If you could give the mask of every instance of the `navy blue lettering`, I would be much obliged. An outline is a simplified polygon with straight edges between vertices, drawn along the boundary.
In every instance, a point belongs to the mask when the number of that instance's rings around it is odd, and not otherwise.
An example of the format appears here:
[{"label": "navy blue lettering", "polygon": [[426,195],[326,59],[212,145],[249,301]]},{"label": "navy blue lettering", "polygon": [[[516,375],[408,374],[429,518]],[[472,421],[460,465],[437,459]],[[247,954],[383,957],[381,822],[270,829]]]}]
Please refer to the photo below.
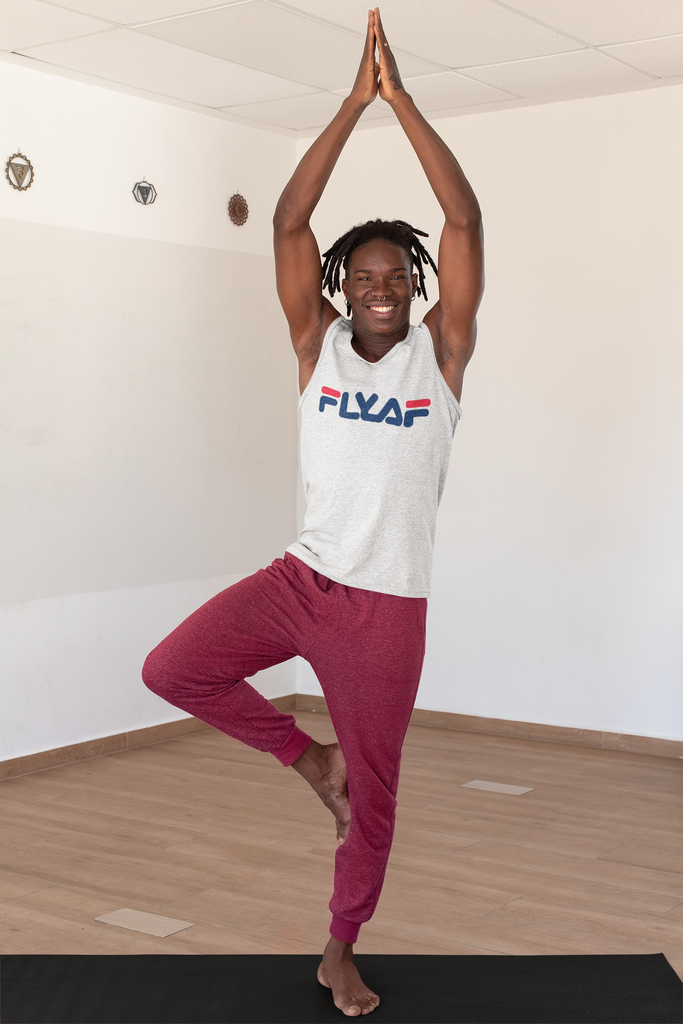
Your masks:
[{"label": "navy blue lettering", "polygon": [[340,417],[354,420],[359,419],[360,414],[357,412],[348,412],[347,406],[348,406],[349,392],[344,392],[341,399],[341,403],[339,413]]},{"label": "navy blue lettering", "polygon": [[[355,393],[355,398],[361,413],[349,411],[348,406],[350,396],[349,392],[344,392],[341,396],[341,401],[339,409],[339,417],[354,420],[360,419],[371,422],[385,422],[390,425],[412,427],[416,418],[426,417],[430,415],[430,410],[424,407],[410,408],[403,412],[397,398],[390,398],[378,413],[369,412],[378,401],[378,395],[374,393],[366,399],[361,391]],[[326,395],[322,395],[319,402],[319,409],[322,413],[327,405],[337,406],[337,399]]]},{"label": "navy blue lettering", "polygon": [[357,392],[355,397],[361,411],[361,419],[366,421],[379,422],[381,418],[380,414],[371,414],[369,411],[378,398],[378,394],[373,394],[366,400],[361,392]]},{"label": "navy blue lettering", "polygon": [[407,410],[405,414],[404,425],[406,427],[411,427],[413,424],[413,420],[417,417],[424,417],[429,415],[429,410],[426,408],[416,408]]},{"label": "navy blue lettering", "polygon": [[[395,398],[390,398],[378,415],[380,420],[385,420],[386,424],[401,426],[403,421],[401,408],[398,402]],[[393,412],[394,416],[389,418],[388,414],[389,412]]]}]

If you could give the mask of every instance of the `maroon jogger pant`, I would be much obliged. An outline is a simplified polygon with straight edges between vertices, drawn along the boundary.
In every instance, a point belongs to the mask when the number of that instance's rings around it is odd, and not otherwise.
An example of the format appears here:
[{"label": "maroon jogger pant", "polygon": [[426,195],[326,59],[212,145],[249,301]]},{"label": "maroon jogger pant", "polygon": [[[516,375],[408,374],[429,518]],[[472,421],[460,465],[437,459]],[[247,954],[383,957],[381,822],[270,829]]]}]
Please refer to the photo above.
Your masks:
[{"label": "maroon jogger pant", "polygon": [[344,942],[355,942],[361,924],[372,916],[382,888],[393,835],[401,750],[418,686],[424,656],[427,599],[407,598],[349,587],[322,576],[290,553],[215,596],[190,616],[149,655],[142,670],[145,685],[171,703],[250,746],[273,754],[284,765],[290,765],[306,750],[311,738],[296,726],[295,718],[278,710],[243,679],[299,655],[310,662],[321,684],[333,725],[347,764],[351,819],[349,835],[336,852],[331,934]]}]

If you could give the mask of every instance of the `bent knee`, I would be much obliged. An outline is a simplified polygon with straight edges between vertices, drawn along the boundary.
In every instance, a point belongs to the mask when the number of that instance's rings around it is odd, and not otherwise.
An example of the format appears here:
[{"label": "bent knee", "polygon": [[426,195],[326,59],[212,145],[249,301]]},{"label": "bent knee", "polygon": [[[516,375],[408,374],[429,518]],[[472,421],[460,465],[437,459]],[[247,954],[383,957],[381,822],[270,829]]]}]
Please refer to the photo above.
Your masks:
[{"label": "bent knee", "polygon": [[163,697],[172,687],[172,682],[168,668],[168,663],[167,659],[161,656],[160,648],[158,647],[147,656],[142,669],[142,679],[145,686],[150,690],[158,695]]}]

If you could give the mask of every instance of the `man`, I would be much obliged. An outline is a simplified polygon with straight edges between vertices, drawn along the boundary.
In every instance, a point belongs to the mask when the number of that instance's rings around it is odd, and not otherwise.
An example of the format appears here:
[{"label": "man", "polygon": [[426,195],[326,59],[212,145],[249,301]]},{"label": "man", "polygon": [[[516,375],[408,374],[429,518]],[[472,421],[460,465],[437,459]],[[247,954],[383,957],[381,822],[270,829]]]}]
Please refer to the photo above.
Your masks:
[{"label": "man", "polygon": [[[400,754],[421,673],[436,513],[445,480],[465,368],[476,343],[475,317],[482,291],[483,271],[480,210],[471,188],[452,153],[419,112],[403,86],[377,10],[369,11],[363,58],[350,96],[299,164],[279,200],[274,218],[277,285],[299,365],[302,470],[307,499],[306,521],[299,540],[269,566],[213,598],[178,627],[148,658],[142,675],[147,685],[172,703],[294,768],[309,782],[335,817],[340,844],[336,856],[331,932],[318,973],[319,982],[330,988],[336,1005],[349,1017],[372,1012],[380,998],[363,984],[352,961],[360,924],[371,917],[380,895],[393,835]],[[425,290],[423,263],[433,263],[416,236],[424,234],[402,221],[372,221],[348,231],[327,253],[324,268],[309,222],[342,149],[364,110],[379,93],[392,107],[418,157],[446,217],[439,248],[440,297],[419,327],[410,327],[410,301]],[[339,743],[321,745],[299,730],[293,717],[279,712],[243,679],[298,654],[311,662],[322,685]],[[322,292],[323,282],[332,296],[342,289],[352,319],[343,319]],[[361,167],[350,188],[362,187],[363,175],[377,172]]]}]

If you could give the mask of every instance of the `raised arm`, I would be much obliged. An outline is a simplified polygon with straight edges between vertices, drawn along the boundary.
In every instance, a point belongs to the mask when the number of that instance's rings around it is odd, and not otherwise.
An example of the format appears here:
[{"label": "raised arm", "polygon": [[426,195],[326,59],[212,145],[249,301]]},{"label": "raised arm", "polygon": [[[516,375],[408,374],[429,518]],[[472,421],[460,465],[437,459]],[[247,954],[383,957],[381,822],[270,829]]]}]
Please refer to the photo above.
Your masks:
[{"label": "raised arm", "polygon": [[375,62],[374,12],[369,11],[366,40],[359,70],[350,96],[344,100],[337,115],[304,155],[278,201],[274,217],[274,244],[278,295],[288,321],[293,345],[299,361],[300,388],[303,392],[314,369],[327,328],[340,314],[322,294],[322,274],[320,254],[316,240],[310,226],[310,218],[321,196],[344,145],[364,110],[377,96],[379,67]]},{"label": "raised arm", "polygon": [[424,118],[403,86],[395,59],[392,53],[376,7],[374,20],[379,55],[380,77],[379,88],[380,96],[391,105],[416,153],[445,216],[445,222],[440,241],[438,259],[439,301],[429,310],[424,319],[432,335],[441,372],[458,400],[461,394],[464,370],[474,350],[476,338],[476,314],[483,290],[483,240],[480,209],[476,197],[457,160],[441,138]]}]

